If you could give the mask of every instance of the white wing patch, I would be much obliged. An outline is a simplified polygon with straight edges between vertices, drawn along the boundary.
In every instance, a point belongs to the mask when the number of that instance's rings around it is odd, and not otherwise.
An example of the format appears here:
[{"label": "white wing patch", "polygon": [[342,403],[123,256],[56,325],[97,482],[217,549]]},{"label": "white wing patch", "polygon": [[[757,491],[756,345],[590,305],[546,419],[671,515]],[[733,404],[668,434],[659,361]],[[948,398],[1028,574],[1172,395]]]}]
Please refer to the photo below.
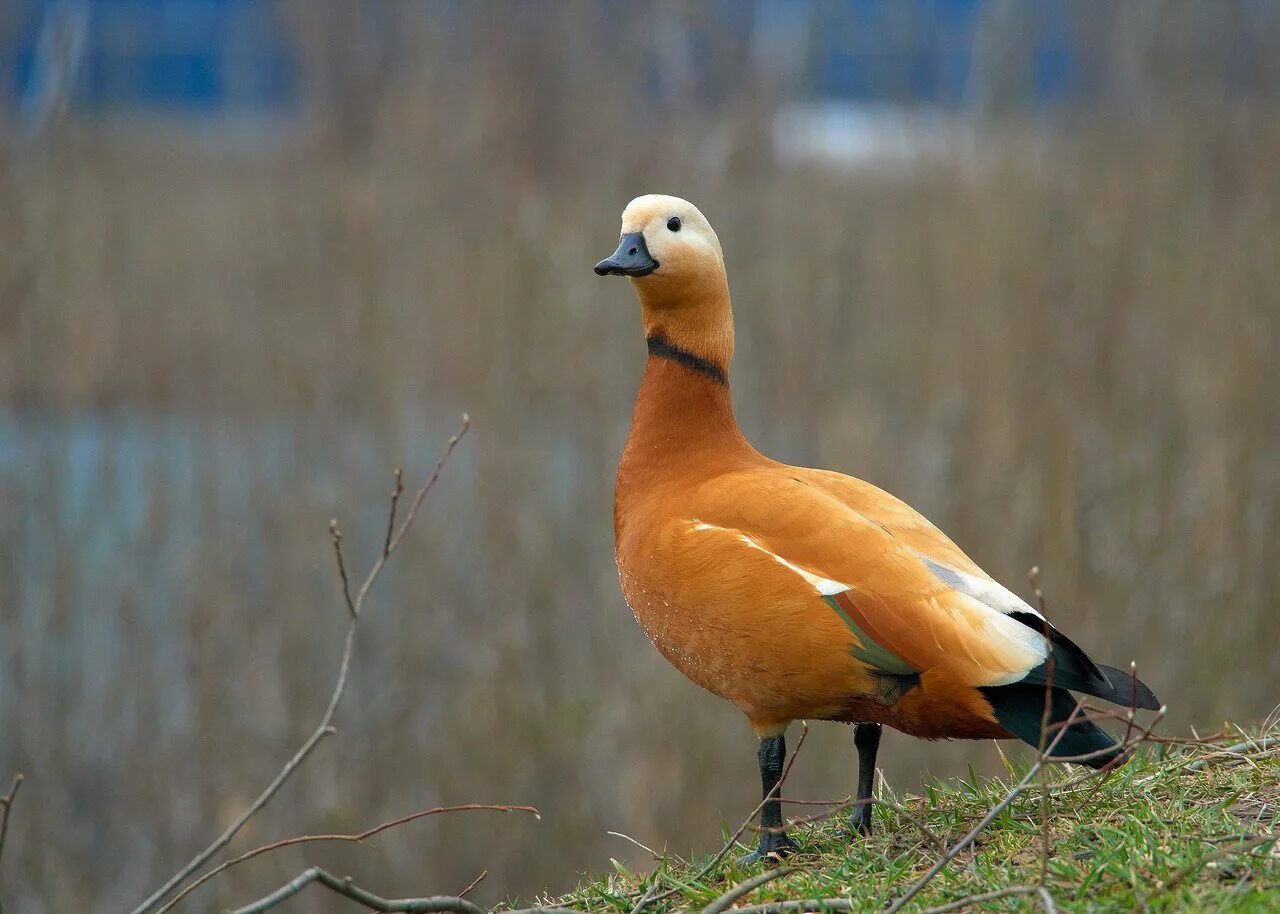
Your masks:
[{"label": "white wing patch", "polygon": [[1043,620],[1042,614],[1006,588],[994,581],[956,570],[936,562],[917,550],[917,555],[934,576],[958,592],[966,595],[989,607],[1006,615],[1013,612],[1028,613]]},{"label": "white wing patch", "polygon": [[746,545],[763,552],[778,563],[801,577],[812,586],[822,595],[831,596],[854,589],[849,585],[823,577],[798,566],[761,545],[752,538],[740,531],[709,524],[699,521],[692,521],[692,529],[696,531],[716,531],[729,533]]},{"label": "white wing patch", "polygon": [[935,578],[950,587],[960,600],[981,611],[988,632],[1007,641],[1024,656],[1025,668],[1020,672],[1013,672],[989,684],[1002,685],[1018,681],[1047,658],[1050,646],[1043,633],[1009,616],[1012,612],[1026,613],[1043,620],[1041,614],[1006,588],[994,581],[963,572],[938,563],[917,551],[918,556]]},{"label": "white wing patch", "polygon": [[985,684],[992,685],[1004,685],[1019,681],[1031,670],[1046,660],[1049,649],[1049,643],[1040,632],[1002,613],[993,610],[989,605],[957,590],[955,598],[980,611],[985,630],[994,644],[999,639],[1007,642],[1020,658],[1018,662],[1022,668]]}]

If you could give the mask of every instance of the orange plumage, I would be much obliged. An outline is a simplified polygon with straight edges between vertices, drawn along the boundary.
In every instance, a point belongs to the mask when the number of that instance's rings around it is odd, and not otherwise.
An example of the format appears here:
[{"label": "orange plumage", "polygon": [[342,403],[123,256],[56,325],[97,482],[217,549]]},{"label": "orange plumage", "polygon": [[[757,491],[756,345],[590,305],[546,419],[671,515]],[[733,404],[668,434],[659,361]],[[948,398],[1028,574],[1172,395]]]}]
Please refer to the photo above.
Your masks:
[{"label": "orange plumage", "polygon": [[[763,741],[779,740],[788,723],[798,717],[884,725],[924,738],[1021,738],[1023,693],[1051,652],[1063,659],[1065,685],[1113,699],[1117,686],[1070,641],[1048,627],[1035,610],[995,582],[929,521],[903,502],[870,484],[835,472],[787,466],[762,455],[745,440],[733,416],[727,376],[734,346],[731,306],[719,240],[697,208],[678,198],[650,195],[633,201],[623,214],[623,240],[614,256],[597,266],[597,272],[630,275],[640,301],[650,351],[618,473],[615,506],[616,555],[622,589],[638,621],[658,650],[690,680],[739,706]],[[785,849],[789,842],[762,839],[760,854]],[[1103,736],[1081,730],[1079,738],[1101,748]],[[770,776],[762,745],[761,765],[767,793]],[[1144,687],[1144,706],[1155,700]]]}]

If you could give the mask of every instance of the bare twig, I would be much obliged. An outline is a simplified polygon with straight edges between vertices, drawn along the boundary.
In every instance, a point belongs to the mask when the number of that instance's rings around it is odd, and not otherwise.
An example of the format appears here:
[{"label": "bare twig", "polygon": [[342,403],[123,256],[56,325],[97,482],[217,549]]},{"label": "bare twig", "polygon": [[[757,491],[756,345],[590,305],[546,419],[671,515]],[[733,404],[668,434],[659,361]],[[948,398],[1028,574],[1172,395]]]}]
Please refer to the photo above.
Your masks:
[{"label": "bare twig", "polygon": [[738,900],[756,889],[795,870],[790,867],[780,867],[749,879],[734,886],[703,908],[701,914],[719,914],[731,906]]},{"label": "bare twig", "polygon": [[829,801],[797,800],[787,800],[783,802],[807,805],[825,805],[831,808],[810,816],[790,818],[782,826],[748,826],[752,831],[778,833],[797,826],[801,827],[831,819],[849,810],[865,805],[877,805],[897,813],[911,821],[921,833],[926,842],[932,844],[938,853],[945,853],[947,847],[938,836],[925,824],[924,820],[907,808],[893,802],[873,797],[859,800],[849,798]]},{"label": "bare twig", "polygon": [[351,594],[349,578],[346,568],[341,545],[342,535],[336,519],[331,519],[329,526],[329,530],[335,554],[336,563],[340,578],[342,592],[350,617],[354,620],[358,615],[358,611]]},{"label": "bare twig", "polygon": [[625,840],[648,853],[656,862],[660,860],[664,857],[651,848],[632,837],[623,833],[615,831],[607,831],[606,834]]},{"label": "bare twig", "polygon": [[630,914],[639,914],[649,903],[653,901],[657,893],[660,883],[659,879],[655,878],[654,882],[650,885],[630,911]]},{"label": "bare twig", "polygon": [[1211,754],[1188,764],[1183,770],[1190,771],[1200,770],[1205,764],[1222,759],[1226,761],[1239,761],[1250,757],[1244,751],[1253,750],[1255,754],[1269,750],[1274,747],[1280,747],[1280,737],[1261,737],[1239,743],[1217,750]]},{"label": "bare twig", "polygon": [[[1000,802],[993,806],[979,823],[932,866],[929,870],[886,910],[885,914],[896,914],[946,866],[978,837],[980,833],[1035,779],[1047,760],[1049,754],[1068,731],[1064,725],[1021,780]],[[1069,726],[1076,719],[1083,706],[1078,704],[1065,723]]]},{"label": "bare twig", "polygon": [[1057,909],[1052,896],[1045,885],[1038,886],[1037,893],[1040,898],[1046,914],[1057,914]]},{"label": "bare twig", "polygon": [[421,914],[425,912],[455,912],[459,914],[484,914],[483,910],[472,902],[457,896],[435,896],[419,898],[387,899],[373,894],[361,888],[348,878],[339,878],[318,867],[311,867],[291,881],[268,895],[236,910],[233,914],[260,914],[299,892],[309,884],[317,882],[336,893],[342,895],[378,912],[402,912],[406,914]]},{"label": "bare twig", "polygon": [[[811,899],[782,901],[734,908],[732,914],[817,914],[821,912],[849,912],[854,910],[854,902],[845,898],[815,898]],[[1041,897],[1042,903],[1049,914],[1057,914],[1051,897],[1043,887],[1032,885],[1021,885],[970,896],[941,905],[921,910],[918,914],[946,914],[974,905],[1020,895],[1037,894]]]},{"label": "bare twig", "polygon": [[808,899],[780,901],[742,907],[734,909],[734,914],[814,914],[814,912],[850,912],[854,910],[854,902],[845,898],[812,898]]},{"label": "bare twig", "polygon": [[969,896],[944,904],[922,910],[919,914],[942,914],[963,909],[972,905],[983,904],[1003,898],[1038,893],[1042,887],[1030,885],[1019,885],[975,895]]},{"label": "bare twig", "polygon": [[[349,618],[336,682],[325,710],[316,728],[251,805],[218,837],[133,910],[130,914],[150,914],[177,888],[232,841],[241,828],[270,801],[322,740],[336,731],[331,723],[345,692],[353,649],[356,627],[368,592],[380,574],[390,554],[413,523],[419,507],[437,480],[443,466],[469,428],[470,418],[464,414],[460,428],[449,440],[430,477],[415,495],[410,511],[385,546],[354,598],[350,598],[350,590],[341,551],[341,537],[335,522],[330,528],[343,585]],[[391,512],[395,511],[398,494],[392,498]]]},{"label": "bare twig", "polygon": [[1129,670],[1131,682],[1131,700],[1128,708],[1126,728],[1124,737],[1122,742],[1127,742],[1131,736],[1137,707],[1138,693],[1138,678],[1136,672],[1136,661],[1131,660],[1129,666]]},{"label": "bare twig", "polygon": [[8,793],[0,798],[0,856],[2,856],[8,829],[12,807],[21,786],[25,778],[22,773],[16,773],[13,779]]},{"label": "bare twig", "polygon": [[[1047,605],[1039,581],[1039,566],[1032,566],[1027,573],[1039,606],[1044,622],[1043,633],[1047,651],[1044,701],[1038,745],[1038,751],[1043,758],[1050,730],[1054,679],[1056,670],[1056,657],[1052,649],[1052,629],[1048,619]],[[1040,794],[1040,830],[1041,834],[1040,887],[1047,885],[1050,844],[1048,821],[1049,791],[1041,789]],[[1038,782],[1043,786],[1044,773],[1042,768]]]},{"label": "bare twig", "polygon": [[188,885],[171,900],[158,910],[157,914],[164,914],[202,884],[234,866],[265,853],[293,845],[324,842],[340,842],[361,843],[382,832],[433,815],[452,812],[485,810],[505,812],[522,811],[538,816],[538,810],[531,806],[494,805],[490,804],[461,804],[452,806],[436,807],[399,817],[356,834],[326,834],[298,836],[273,842],[254,849],[229,860],[210,870]]},{"label": "bare twig", "polygon": [[1280,841],[1280,835],[1268,835],[1254,838],[1245,841],[1237,847],[1225,848],[1220,849],[1185,867],[1179,871],[1158,889],[1162,892],[1166,892],[1177,886],[1189,876],[1201,869],[1209,863],[1229,857],[1250,852],[1264,846]]},{"label": "bare twig", "polygon": [[394,472],[394,484],[390,496],[390,504],[387,527],[382,552],[384,558],[390,555],[392,538],[395,530],[395,524],[398,502],[403,490],[402,468],[397,467]]},{"label": "bare twig", "polygon": [[[1066,720],[1048,729],[1056,729],[1057,733],[1040,754],[1021,780],[1011,789],[1001,801],[991,808],[981,821],[942,857],[902,896],[887,909],[885,914],[896,914],[946,866],[968,846],[1015,799],[1026,790],[1047,762],[1085,762],[1116,751],[1117,747],[1113,746],[1076,756],[1062,757],[1051,757],[1052,752],[1071,726],[1081,719],[1090,719],[1090,710],[1082,703],[1076,706]],[[1151,731],[1162,719],[1166,710],[1163,706],[1140,736],[1121,746],[1119,758],[1133,746],[1149,738]],[[1040,892],[1042,901],[1051,907],[1053,903],[1044,884],[1034,888]]]},{"label": "bare twig", "polygon": [[[398,546],[400,540],[411,526],[422,503],[437,481],[441,471],[457,445],[469,430],[471,418],[464,413],[460,428],[449,440],[444,451],[438,459],[431,475],[423,486],[416,492],[408,513],[403,522],[394,535],[386,544],[383,552],[386,557]],[[366,591],[371,581],[367,581],[361,592]]]},{"label": "bare twig", "polygon": [[482,871],[456,896],[459,898],[464,898],[482,882],[488,875],[488,869]]},{"label": "bare twig", "polygon": [[[713,870],[724,858],[747,829],[751,822],[769,800],[773,799],[772,792],[758,804],[717,854],[695,875],[689,880],[695,882],[701,880]],[[802,730],[796,746],[783,770],[777,786],[778,791],[783,786],[803,746],[809,730],[807,722],[802,722]],[[680,889],[670,889],[660,894],[652,894],[656,881],[631,911],[631,914],[639,914],[650,903],[663,900],[676,894]]]}]

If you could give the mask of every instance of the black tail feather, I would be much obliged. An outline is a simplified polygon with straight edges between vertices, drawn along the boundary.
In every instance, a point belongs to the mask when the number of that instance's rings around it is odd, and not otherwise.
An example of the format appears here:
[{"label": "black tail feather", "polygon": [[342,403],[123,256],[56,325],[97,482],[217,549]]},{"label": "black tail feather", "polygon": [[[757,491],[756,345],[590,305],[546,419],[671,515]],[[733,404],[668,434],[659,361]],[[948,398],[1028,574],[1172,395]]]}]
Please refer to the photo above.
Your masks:
[{"label": "black tail feather", "polygon": [[1099,663],[1100,668],[1114,689],[1111,694],[1097,696],[1125,707],[1133,706],[1139,709],[1155,711],[1160,709],[1162,703],[1147,685],[1130,672]]},{"label": "black tail feather", "polygon": [[[1158,710],[1161,705],[1151,689],[1127,672],[1094,662],[1078,645],[1039,616],[1026,612],[1013,612],[1010,616],[1030,628],[1042,633],[1047,633],[1055,663],[1053,681],[1054,685],[1100,698],[1124,707],[1134,706],[1146,710]],[[1044,685],[1048,682],[1047,663],[1034,668],[1021,682]]]},{"label": "black tail feather", "polygon": [[[1045,737],[1046,747],[1057,738],[1056,744],[1048,755],[1052,758],[1091,756],[1078,763],[1100,769],[1112,763],[1122,752],[1117,742],[1105,731],[1088,719],[1078,719],[1058,738],[1060,727],[1052,726],[1066,722],[1077,709],[1077,701],[1066,688],[1056,687],[1051,689],[1049,730]],[[1034,747],[1040,747],[1043,717],[1045,708],[1045,690],[1043,686],[1022,682],[1004,686],[986,687],[979,689],[991,705],[997,720],[1009,733]]]},{"label": "black tail feather", "polygon": [[[1144,710],[1158,710],[1162,705],[1150,688],[1128,672],[1104,665],[1096,665],[1101,677],[1086,674],[1072,663],[1062,663],[1062,654],[1054,650],[1055,666],[1052,677],[1053,685],[1099,698],[1126,708],[1132,706]],[[1027,684],[1042,686],[1048,684],[1049,677],[1047,661],[1031,670],[1021,682]]]}]

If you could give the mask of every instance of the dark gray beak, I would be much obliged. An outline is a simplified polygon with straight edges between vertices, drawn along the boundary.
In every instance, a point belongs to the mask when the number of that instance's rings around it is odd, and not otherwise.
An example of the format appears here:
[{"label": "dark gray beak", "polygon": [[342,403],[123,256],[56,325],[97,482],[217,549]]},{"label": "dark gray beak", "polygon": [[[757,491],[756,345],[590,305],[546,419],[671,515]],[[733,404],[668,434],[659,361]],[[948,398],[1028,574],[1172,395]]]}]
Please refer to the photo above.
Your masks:
[{"label": "dark gray beak", "polygon": [[624,234],[616,251],[612,256],[597,263],[594,269],[596,274],[602,276],[610,274],[633,277],[646,276],[659,268],[660,264],[649,254],[642,231]]}]

